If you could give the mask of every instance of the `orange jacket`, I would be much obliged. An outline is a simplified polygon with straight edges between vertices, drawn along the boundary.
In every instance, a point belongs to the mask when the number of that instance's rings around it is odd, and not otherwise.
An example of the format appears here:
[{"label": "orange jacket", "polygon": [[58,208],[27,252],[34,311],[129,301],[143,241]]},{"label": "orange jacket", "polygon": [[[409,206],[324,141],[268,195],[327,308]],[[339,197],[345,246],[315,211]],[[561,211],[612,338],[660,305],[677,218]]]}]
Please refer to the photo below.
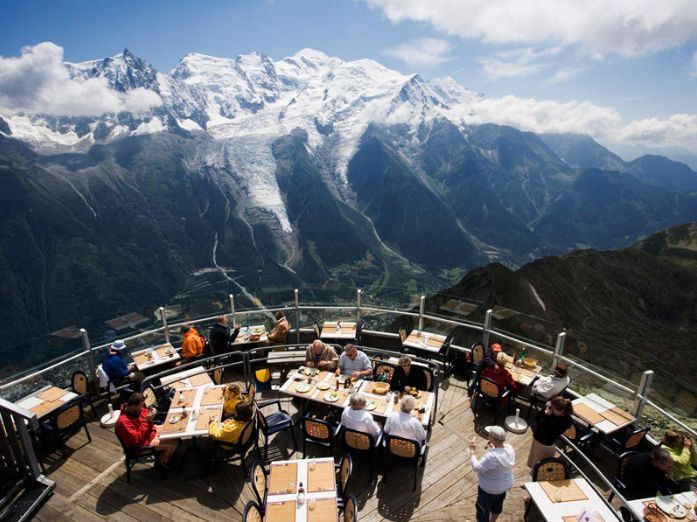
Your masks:
[{"label": "orange jacket", "polygon": [[183,358],[190,358],[198,356],[202,354],[204,350],[205,344],[204,338],[192,327],[184,334],[184,338],[182,343],[181,356]]}]

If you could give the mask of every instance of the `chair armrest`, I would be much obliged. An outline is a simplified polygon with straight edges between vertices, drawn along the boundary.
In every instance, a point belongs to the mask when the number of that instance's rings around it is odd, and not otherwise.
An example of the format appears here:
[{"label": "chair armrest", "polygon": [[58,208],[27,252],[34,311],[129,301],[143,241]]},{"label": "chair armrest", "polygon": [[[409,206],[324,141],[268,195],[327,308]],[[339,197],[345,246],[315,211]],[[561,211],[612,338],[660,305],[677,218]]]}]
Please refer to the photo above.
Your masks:
[{"label": "chair armrest", "polygon": [[502,394],[500,398],[506,398],[510,396],[511,395],[511,391],[510,389],[506,389]]},{"label": "chair armrest", "polygon": [[381,445],[384,432],[384,431],[385,430],[381,429],[378,435],[375,440],[374,447],[378,447]]},{"label": "chair armrest", "polygon": [[278,406],[279,411],[283,411],[281,408],[281,400],[282,399],[278,398],[276,399],[272,399],[261,401],[257,401],[257,407],[260,409],[270,405],[275,404]]},{"label": "chair armrest", "polygon": [[332,436],[334,437],[338,436],[338,435],[343,427],[341,423],[341,421],[334,429]]}]

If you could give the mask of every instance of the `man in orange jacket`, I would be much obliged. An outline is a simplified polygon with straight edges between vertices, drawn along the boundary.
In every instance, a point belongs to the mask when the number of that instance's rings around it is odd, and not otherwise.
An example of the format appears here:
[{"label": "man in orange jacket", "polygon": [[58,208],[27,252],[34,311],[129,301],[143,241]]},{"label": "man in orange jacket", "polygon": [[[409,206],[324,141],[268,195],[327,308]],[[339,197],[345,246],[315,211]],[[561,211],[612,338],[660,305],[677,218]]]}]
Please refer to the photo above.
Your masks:
[{"label": "man in orange jacket", "polygon": [[180,330],[183,335],[183,339],[181,353],[181,357],[184,359],[188,359],[196,357],[204,353],[205,339],[196,329],[188,325],[182,325]]}]

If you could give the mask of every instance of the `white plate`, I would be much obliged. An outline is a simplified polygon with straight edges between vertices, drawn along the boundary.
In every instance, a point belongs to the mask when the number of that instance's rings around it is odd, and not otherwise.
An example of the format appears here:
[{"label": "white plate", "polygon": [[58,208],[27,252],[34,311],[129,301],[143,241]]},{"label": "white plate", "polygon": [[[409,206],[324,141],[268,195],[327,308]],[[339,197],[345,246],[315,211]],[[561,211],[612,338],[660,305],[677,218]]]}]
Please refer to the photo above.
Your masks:
[{"label": "white plate", "polygon": [[316,387],[320,390],[327,390],[331,388],[331,385],[328,383],[323,381],[316,383]]},{"label": "white plate", "polygon": [[306,383],[300,383],[296,388],[296,392],[301,393],[305,393],[310,390],[311,386]]},{"label": "white plate", "polygon": [[679,519],[687,517],[687,511],[685,507],[672,497],[663,496],[663,497],[660,496],[656,498],[656,505],[660,510],[674,518],[678,518]]},{"label": "white plate", "polygon": [[180,420],[180,416],[176,415],[172,417],[171,417],[169,421],[171,424],[175,424],[176,423]]},{"label": "white plate", "polygon": [[375,402],[375,401],[370,400],[366,402],[365,410],[370,411],[372,411],[376,409],[377,405]]},{"label": "white plate", "polygon": [[334,402],[338,401],[339,397],[338,395],[334,396],[333,394],[332,396],[332,392],[329,392],[324,395],[324,400],[328,402]]}]

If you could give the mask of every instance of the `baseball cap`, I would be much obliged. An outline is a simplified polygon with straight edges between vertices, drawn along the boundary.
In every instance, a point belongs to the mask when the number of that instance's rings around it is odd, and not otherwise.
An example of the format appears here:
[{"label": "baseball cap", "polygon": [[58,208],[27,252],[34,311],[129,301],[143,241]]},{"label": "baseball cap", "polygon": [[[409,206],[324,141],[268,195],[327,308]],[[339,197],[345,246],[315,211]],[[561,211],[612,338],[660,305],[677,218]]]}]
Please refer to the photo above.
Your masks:
[{"label": "baseball cap", "polygon": [[117,340],[111,345],[110,349],[114,351],[119,352],[125,348],[126,348],[125,342],[122,340]]},{"label": "baseball cap", "polygon": [[501,352],[502,351],[502,347],[501,344],[497,343],[495,343],[491,345],[491,351],[495,353],[497,352]]},{"label": "baseball cap", "polygon": [[495,425],[492,426],[488,426],[484,429],[490,436],[496,440],[501,441],[506,441],[506,433],[503,427]]}]

